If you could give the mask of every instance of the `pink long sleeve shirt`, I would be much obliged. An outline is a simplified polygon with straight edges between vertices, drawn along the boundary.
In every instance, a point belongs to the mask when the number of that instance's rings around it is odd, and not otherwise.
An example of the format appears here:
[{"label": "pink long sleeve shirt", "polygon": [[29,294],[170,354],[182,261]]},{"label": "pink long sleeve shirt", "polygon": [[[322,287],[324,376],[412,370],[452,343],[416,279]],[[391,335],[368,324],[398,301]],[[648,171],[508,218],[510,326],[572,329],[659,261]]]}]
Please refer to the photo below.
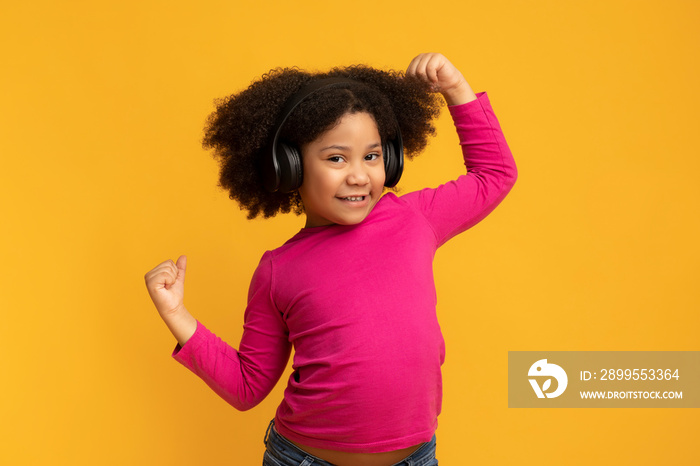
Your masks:
[{"label": "pink long sleeve shirt", "polygon": [[398,197],[391,192],[383,196],[363,222],[351,226],[331,225],[303,229],[282,246],[264,254],[252,278],[244,320],[244,333],[237,351],[199,324],[193,337],[172,355],[204,380],[217,393],[237,409],[246,410],[260,402],[278,382],[294,346],[293,372],[276,415],[276,428],[280,434],[297,443],[325,449],[370,453],[400,449],[429,441],[435,431],[442,398],[441,368],[446,350],[436,315],[436,294],[431,264],[438,247],[486,217],[508,193],[516,178],[516,166],[485,92],[478,94],[478,100],[449,108],[455,123],[468,173],[435,189],[425,189]]}]

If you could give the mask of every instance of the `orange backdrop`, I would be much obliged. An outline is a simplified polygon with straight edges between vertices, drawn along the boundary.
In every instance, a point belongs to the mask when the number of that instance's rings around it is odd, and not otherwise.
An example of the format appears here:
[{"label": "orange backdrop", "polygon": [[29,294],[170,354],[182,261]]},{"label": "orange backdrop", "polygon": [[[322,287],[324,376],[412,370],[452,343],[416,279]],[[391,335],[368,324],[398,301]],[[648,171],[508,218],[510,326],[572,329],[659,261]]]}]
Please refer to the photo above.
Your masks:
[{"label": "orange backdrop", "polygon": [[[538,1],[382,2],[110,1],[8,2],[0,18],[0,137],[1,169],[0,346],[3,350],[0,407],[0,464],[261,464],[263,434],[283,391],[281,385],[259,406],[243,414],[232,409],[169,356],[175,343],[150,303],[143,282],[144,273],[159,262],[185,252],[189,258],[186,304],[196,316],[230,343],[238,344],[249,277],[263,252],[281,244],[304,224],[298,216],[249,221],[216,185],[216,163],[200,146],[204,119],[213,108],[212,100],[243,88],[272,67],[297,65],[311,70],[356,63],[403,69],[418,52],[439,51],[453,60],[477,92],[487,90],[519,165],[520,181],[501,207],[481,224],[447,244],[435,259],[440,317],[447,344],[438,450],[440,464],[696,464],[698,412],[692,409],[507,409],[507,355],[509,350],[700,350],[697,279],[700,191],[698,57],[700,3],[692,1]],[[457,140],[445,111],[427,153],[408,165],[401,187],[406,191],[437,184],[461,172]]]}]

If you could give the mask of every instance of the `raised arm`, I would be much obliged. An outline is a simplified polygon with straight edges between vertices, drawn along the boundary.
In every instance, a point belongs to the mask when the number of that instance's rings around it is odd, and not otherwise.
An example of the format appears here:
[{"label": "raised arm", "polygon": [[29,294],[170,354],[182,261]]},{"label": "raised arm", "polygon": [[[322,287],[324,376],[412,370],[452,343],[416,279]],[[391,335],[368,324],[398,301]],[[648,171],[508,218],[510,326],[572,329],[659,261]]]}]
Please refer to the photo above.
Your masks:
[{"label": "raised arm", "polygon": [[265,398],[275,385],[287,364],[292,347],[288,341],[286,326],[270,295],[271,277],[271,265],[268,256],[264,256],[255,273],[251,282],[244,319],[244,331],[238,350],[231,346],[208,330],[191,316],[182,303],[184,284],[185,259],[181,256],[176,265],[170,261],[163,262],[146,275],[146,283],[155,305],[166,324],[178,341],[178,345],[173,353],[174,358],[197,375],[213,390],[236,409],[245,410],[252,408]]},{"label": "raised arm", "polygon": [[417,208],[425,217],[435,233],[438,246],[482,220],[502,201],[515,183],[517,172],[514,160],[486,93],[475,94],[460,72],[442,54],[420,54],[409,65],[407,74],[415,75],[431,83],[436,92],[441,92],[447,102],[457,130],[467,173],[434,189],[430,188],[407,194],[402,198]]}]

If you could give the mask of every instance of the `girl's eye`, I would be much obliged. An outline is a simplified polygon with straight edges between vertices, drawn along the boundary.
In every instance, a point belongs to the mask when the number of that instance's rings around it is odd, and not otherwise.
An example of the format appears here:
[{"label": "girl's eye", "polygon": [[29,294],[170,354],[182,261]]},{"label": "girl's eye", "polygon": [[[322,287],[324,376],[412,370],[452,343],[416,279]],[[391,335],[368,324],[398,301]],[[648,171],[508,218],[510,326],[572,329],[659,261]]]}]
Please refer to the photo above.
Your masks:
[{"label": "girl's eye", "polygon": [[343,160],[341,156],[332,156],[327,159],[331,162],[338,163],[342,161]]},{"label": "girl's eye", "polygon": [[381,155],[377,153],[372,153],[365,156],[365,159],[369,161],[375,160],[381,157]]}]

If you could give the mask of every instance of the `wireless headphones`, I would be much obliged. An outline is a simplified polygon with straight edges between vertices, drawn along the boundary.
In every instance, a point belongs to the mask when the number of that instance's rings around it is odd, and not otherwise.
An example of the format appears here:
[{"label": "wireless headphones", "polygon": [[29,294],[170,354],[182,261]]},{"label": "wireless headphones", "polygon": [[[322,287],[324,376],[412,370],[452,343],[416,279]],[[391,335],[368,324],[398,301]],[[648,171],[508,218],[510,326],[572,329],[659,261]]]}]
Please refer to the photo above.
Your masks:
[{"label": "wireless headphones", "polygon": [[[303,181],[303,174],[300,150],[281,141],[279,137],[285,122],[296,107],[309,96],[322,89],[343,84],[363,84],[347,78],[325,78],[313,82],[305,86],[287,100],[283,108],[279,122],[274,129],[272,141],[263,155],[263,181],[265,189],[271,192],[291,192],[299,188]],[[396,138],[383,144],[384,167],[386,176],[384,186],[393,188],[398,182],[403,172],[403,145],[399,127],[397,122],[396,127]]]}]

